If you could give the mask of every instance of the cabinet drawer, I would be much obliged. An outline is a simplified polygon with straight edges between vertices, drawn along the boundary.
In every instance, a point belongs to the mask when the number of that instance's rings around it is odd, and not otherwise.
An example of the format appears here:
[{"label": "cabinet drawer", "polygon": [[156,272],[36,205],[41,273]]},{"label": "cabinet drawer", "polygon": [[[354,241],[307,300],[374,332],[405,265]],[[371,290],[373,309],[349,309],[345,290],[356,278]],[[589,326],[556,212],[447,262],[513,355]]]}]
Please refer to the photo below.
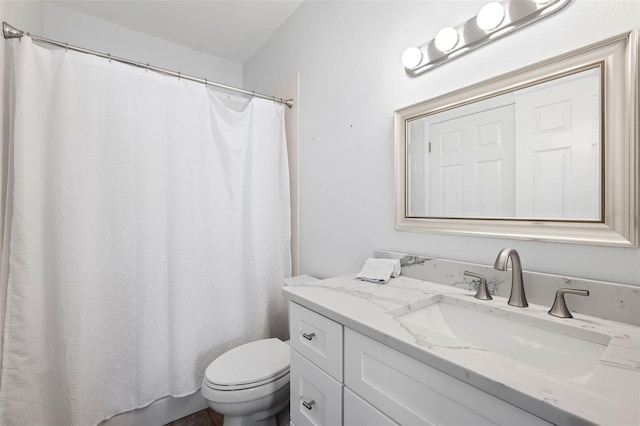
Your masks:
[{"label": "cabinet drawer", "polygon": [[342,390],[343,386],[310,362],[292,348],[291,353],[290,376],[290,400],[291,422],[298,426],[305,426],[309,425],[318,426],[334,426],[342,424]]},{"label": "cabinet drawer", "polygon": [[399,424],[455,425],[551,425],[542,419],[501,400],[376,341],[346,328],[345,333],[345,385],[356,392]]},{"label": "cabinet drawer", "polygon": [[344,415],[344,426],[398,426],[398,424],[393,421],[376,409],[346,387],[344,389],[344,398],[343,407]]},{"label": "cabinet drawer", "polygon": [[343,382],[342,354],[343,348],[342,325],[297,304],[290,302],[290,346],[340,382]]}]

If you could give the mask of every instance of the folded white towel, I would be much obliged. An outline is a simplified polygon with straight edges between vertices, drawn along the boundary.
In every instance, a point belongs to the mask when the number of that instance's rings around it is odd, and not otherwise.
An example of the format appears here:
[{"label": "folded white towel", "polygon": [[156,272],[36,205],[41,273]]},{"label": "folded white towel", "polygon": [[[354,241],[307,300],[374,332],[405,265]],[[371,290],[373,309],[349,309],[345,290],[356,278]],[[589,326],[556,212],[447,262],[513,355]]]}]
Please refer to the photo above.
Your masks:
[{"label": "folded white towel", "polygon": [[392,277],[399,277],[401,269],[400,259],[384,259],[368,258],[359,274],[356,277],[356,279],[366,281],[377,283],[385,283]]}]

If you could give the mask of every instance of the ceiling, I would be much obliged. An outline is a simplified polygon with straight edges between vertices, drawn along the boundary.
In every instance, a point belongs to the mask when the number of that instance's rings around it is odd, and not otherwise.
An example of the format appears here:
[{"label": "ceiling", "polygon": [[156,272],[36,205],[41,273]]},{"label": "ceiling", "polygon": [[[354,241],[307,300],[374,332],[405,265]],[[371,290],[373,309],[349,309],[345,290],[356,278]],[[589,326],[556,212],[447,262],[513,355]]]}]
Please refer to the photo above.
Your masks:
[{"label": "ceiling", "polygon": [[242,64],[256,52],[300,5],[303,0],[141,0],[134,1],[125,0],[49,0],[57,5],[117,24],[124,27],[138,31],[234,62]]}]

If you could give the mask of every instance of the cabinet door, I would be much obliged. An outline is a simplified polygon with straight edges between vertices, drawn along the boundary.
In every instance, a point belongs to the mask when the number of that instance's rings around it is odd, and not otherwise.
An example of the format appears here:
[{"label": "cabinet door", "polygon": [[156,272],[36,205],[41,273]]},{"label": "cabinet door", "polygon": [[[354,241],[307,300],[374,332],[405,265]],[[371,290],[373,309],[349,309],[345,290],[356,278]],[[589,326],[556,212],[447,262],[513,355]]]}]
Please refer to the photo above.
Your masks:
[{"label": "cabinet door", "polygon": [[302,356],[296,350],[291,350],[290,379],[291,379],[290,388],[291,396],[290,400],[291,420],[296,426],[338,426],[342,424],[342,390],[343,386]]},{"label": "cabinet door", "polygon": [[542,419],[503,401],[389,347],[345,327],[345,384],[395,421],[404,425],[520,425],[551,425]]},{"label": "cabinet door", "polygon": [[344,410],[344,425],[349,426],[397,426],[399,425],[350,390],[345,387],[344,390],[344,400],[343,404]]},{"label": "cabinet door", "polygon": [[343,381],[342,358],[343,345],[342,330],[342,325],[310,310],[292,302],[290,306],[290,346],[341,383]]}]

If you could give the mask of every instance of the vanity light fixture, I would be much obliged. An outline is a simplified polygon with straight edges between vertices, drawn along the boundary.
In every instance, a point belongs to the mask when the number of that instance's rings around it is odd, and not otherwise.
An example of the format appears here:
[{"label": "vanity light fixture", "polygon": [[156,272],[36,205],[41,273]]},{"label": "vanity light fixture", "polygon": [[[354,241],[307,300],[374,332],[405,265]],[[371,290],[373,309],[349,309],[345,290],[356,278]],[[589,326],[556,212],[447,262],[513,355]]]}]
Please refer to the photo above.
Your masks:
[{"label": "vanity light fixture", "polygon": [[478,15],[455,27],[446,27],[439,31],[434,39],[419,46],[407,48],[402,55],[402,62],[407,73],[411,76],[415,76],[440,65],[452,59],[532,23],[551,15],[564,8],[572,0],[505,0],[489,2],[481,8]]}]

